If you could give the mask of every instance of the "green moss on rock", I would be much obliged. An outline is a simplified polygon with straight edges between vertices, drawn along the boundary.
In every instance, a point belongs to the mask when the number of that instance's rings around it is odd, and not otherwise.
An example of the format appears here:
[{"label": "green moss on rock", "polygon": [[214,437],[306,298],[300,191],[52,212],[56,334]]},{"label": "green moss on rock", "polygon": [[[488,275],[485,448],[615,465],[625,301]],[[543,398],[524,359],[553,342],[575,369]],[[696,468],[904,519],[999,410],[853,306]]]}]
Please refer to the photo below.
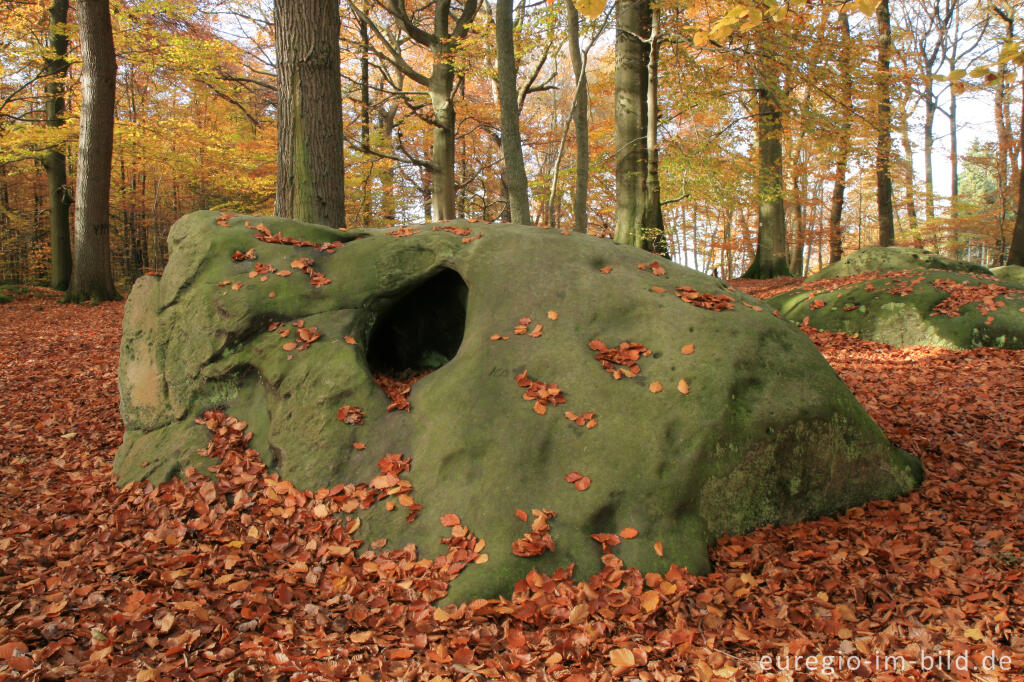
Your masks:
[{"label": "green moss on rock", "polygon": [[908,247],[892,247],[870,246],[858,250],[844,257],[839,261],[806,278],[806,282],[813,282],[875,272],[899,271],[910,269],[927,269],[980,274],[993,274],[986,268],[976,264],[952,259],[935,254],[924,249]]},{"label": "green moss on rock", "polygon": [[1024,286],[1024,266],[1014,265],[1009,265],[992,268],[991,270],[992,274],[1004,281],[1017,285]]},{"label": "green moss on rock", "polygon": [[[817,329],[844,332],[863,338],[896,346],[924,345],[955,349],[986,347],[1024,349],[1024,289],[988,276],[940,270],[922,269],[852,277],[847,281],[806,283],[800,288],[773,297],[767,303],[777,308],[782,317],[798,324],[804,322]],[[948,302],[951,296],[949,281],[960,289],[957,300],[962,306]]]},{"label": "green moss on rock", "polygon": [[[889,443],[803,333],[720,282],[642,251],[595,238],[512,225],[444,224],[461,233],[417,226],[405,237],[377,230],[339,231],[277,219],[237,217],[220,226],[211,212],[183,217],[171,230],[171,259],[163,277],[141,279],[128,300],[121,370],[122,409],[128,432],[114,465],[121,481],[165,479],[195,463],[206,438],[193,419],[215,407],[249,423],[254,447],[271,469],[300,487],[317,489],[345,482],[367,482],[379,473],[376,462],[387,453],[402,453],[412,460],[413,497],[423,508],[411,524],[401,506],[390,512],[380,503],[359,513],[366,539],[387,538],[389,548],[415,543],[424,557],[443,553],[441,515],[452,512],[487,545],[488,563],[468,566],[452,584],[449,600],[506,594],[531,568],[548,571],[574,563],[581,579],[600,569],[600,545],[589,536],[635,527],[640,535],[614,548],[627,563],[648,571],[665,571],[673,562],[696,571],[708,571],[707,545],[722,533],[740,533],[765,523],[797,521],[910,490],[921,480],[920,464]],[[530,528],[514,512],[551,508],[555,552],[532,558],[515,557],[510,546]],[[611,347],[628,340],[653,351],[639,360],[641,375],[615,381],[587,345],[598,337]],[[388,410],[390,400],[372,379],[374,369],[397,376],[448,360],[412,386],[410,412]],[[524,369],[531,379],[558,384],[567,401],[537,415],[515,379]],[[331,254],[306,246],[257,241],[246,220],[298,240],[347,243]],[[731,296],[736,307],[718,311],[685,303],[671,292],[684,285],[709,296]],[[292,273],[288,276],[248,277],[255,261],[231,259],[253,247],[258,261]],[[317,288],[292,263],[297,258],[313,258],[313,269],[332,281]],[[323,335],[305,349],[283,347],[296,339],[298,321]],[[335,413],[344,404],[364,410],[364,424],[341,423]],[[597,427],[582,428],[562,414],[596,412]],[[542,326],[536,336],[512,333],[523,316]],[[564,479],[575,470],[592,479],[583,493]],[[666,271],[662,276],[637,266],[653,259]]]}]

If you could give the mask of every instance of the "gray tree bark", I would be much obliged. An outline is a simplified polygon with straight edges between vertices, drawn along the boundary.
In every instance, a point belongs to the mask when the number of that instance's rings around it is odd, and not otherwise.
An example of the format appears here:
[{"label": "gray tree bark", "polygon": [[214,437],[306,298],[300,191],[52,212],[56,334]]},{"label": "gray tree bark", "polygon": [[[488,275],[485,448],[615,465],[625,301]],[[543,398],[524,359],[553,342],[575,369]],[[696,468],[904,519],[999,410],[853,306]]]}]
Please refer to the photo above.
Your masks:
[{"label": "gray tree bark", "polygon": [[75,205],[75,229],[72,274],[69,288],[63,300],[70,302],[112,300],[120,298],[112,278],[109,237],[110,231],[109,200],[115,102],[116,64],[112,33],[109,0],[79,0],[77,7],[81,46],[81,88],[82,96]]},{"label": "gray tree bark", "polygon": [[274,10],[276,45],[278,60],[278,174],[275,215],[341,228],[345,226],[344,158],[339,49],[340,19],[337,2],[326,0],[276,0]]},{"label": "gray tree bark", "polygon": [[[71,194],[68,186],[65,154],[58,147],[50,147],[44,154],[42,162],[47,173],[49,208],[51,266],[50,271],[50,288],[63,291],[67,289],[70,282],[72,263],[69,216]],[[66,58],[68,50],[67,28],[68,0],[53,0],[49,10],[49,40],[52,53],[45,59],[44,70],[48,78],[46,89],[47,125],[54,128],[63,126],[65,106],[65,81],[69,65]]]},{"label": "gray tree bark", "polygon": [[647,169],[646,146],[648,65],[649,45],[642,39],[650,34],[651,14],[649,0],[619,0],[616,5],[615,114],[615,135],[616,217],[615,242],[641,247],[647,242],[643,223],[645,204]]},{"label": "gray tree bark", "polygon": [[579,39],[579,15],[572,0],[566,0],[568,27],[568,44],[569,54],[577,86],[577,90],[572,113],[575,135],[576,157],[576,171],[573,195],[573,207],[574,231],[586,234],[588,230],[589,158],[588,85],[586,72],[581,53]]},{"label": "gray tree bark", "polygon": [[891,123],[890,66],[890,56],[892,45],[889,5],[889,0],[881,0],[876,10],[879,34],[878,45],[878,130],[876,150],[876,177],[879,230],[878,242],[880,246],[890,246],[894,244],[894,227],[891,170],[891,141],[890,137]]},{"label": "gray tree bark", "polygon": [[511,220],[515,223],[526,225],[531,224],[528,190],[519,123],[519,107],[513,21],[513,0],[496,0],[495,13],[496,44],[498,81],[498,96],[500,108],[501,132],[501,144],[505,167],[505,178],[508,188]]},{"label": "gray tree bark", "polygon": [[778,101],[780,89],[777,74],[763,54],[757,56],[757,69],[755,86],[758,110],[757,115],[757,136],[759,152],[757,187],[759,199],[759,211],[757,247],[753,261],[742,277],[764,279],[791,275],[787,263],[785,212],[783,194],[783,176],[781,139],[783,132],[781,108]]}]

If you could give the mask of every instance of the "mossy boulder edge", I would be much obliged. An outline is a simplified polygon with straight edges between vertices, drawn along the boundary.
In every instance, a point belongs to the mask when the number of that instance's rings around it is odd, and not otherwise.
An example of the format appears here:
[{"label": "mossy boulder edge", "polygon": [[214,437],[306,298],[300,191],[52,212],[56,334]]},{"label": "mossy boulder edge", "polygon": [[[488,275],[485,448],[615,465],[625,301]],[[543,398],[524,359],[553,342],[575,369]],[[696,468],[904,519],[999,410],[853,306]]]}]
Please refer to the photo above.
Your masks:
[{"label": "mossy boulder edge", "polygon": [[[790,523],[908,492],[923,475],[917,459],[893,447],[803,333],[715,279],[636,249],[589,237],[530,227],[452,222],[393,230],[337,230],[287,220],[198,212],[178,220],[169,235],[170,261],[162,276],[140,278],[127,301],[120,367],[121,407],[127,433],[114,462],[119,481],[166,480],[192,464],[202,470],[206,429],[192,422],[206,409],[220,409],[248,423],[255,447],[270,469],[303,489],[372,480],[385,453],[402,453],[412,461],[413,497],[423,508],[411,524],[401,506],[388,512],[381,502],[360,513],[362,537],[388,539],[388,548],[415,542],[423,557],[443,553],[441,516],[450,512],[487,544],[488,563],[468,566],[451,585],[450,601],[507,594],[531,568],[546,572],[575,563],[580,579],[599,571],[601,548],[590,534],[640,531],[613,549],[628,565],[662,573],[675,563],[696,572],[708,571],[707,545],[720,535],[742,533],[768,523]],[[531,528],[516,517],[516,509],[555,510],[550,526],[556,550],[531,559],[512,555],[511,545]],[[639,358],[640,375],[615,381],[587,344],[600,337],[610,348],[627,341],[645,346],[652,355]],[[410,411],[388,411],[389,400],[371,377],[375,368],[397,374],[413,365],[439,368],[413,385]],[[537,414],[515,377],[526,371],[530,379],[560,386],[566,401]],[[286,349],[299,320],[322,335],[305,349]],[[731,296],[734,309],[701,308],[672,294],[678,287],[715,307]],[[262,224],[294,243],[259,242],[248,225]],[[361,425],[338,420],[338,408],[357,405],[366,415]],[[564,413],[596,412],[596,427],[579,426]],[[575,471],[590,478],[591,486],[581,492],[564,478]],[[341,243],[332,253],[295,242]],[[267,329],[273,321],[293,330],[287,339]],[[525,316],[530,333],[515,334]],[[314,272],[331,283],[314,286]],[[258,261],[265,273],[249,277]]]},{"label": "mossy boulder edge", "polygon": [[807,277],[805,282],[813,282],[875,272],[901,271],[911,269],[926,269],[987,275],[993,274],[986,267],[972,263],[948,258],[920,248],[891,246],[892,247],[869,246],[850,253],[838,261]]},{"label": "mossy boulder edge", "polygon": [[[809,278],[799,287],[769,299],[767,304],[776,308],[783,318],[818,329],[848,333],[861,338],[898,346],[931,346],[961,350],[982,347],[1024,349],[1024,286],[1001,280],[981,266],[949,259],[906,247],[869,247],[848,256]],[[880,270],[863,270],[876,265]],[[831,272],[835,277],[820,277]]]},{"label": "mossy boulder edge", "polygon": [[992,274],[1004,281],[1024,287],[1024,266],[1016,265],[1003,266],[995,267],[991,269]]}]

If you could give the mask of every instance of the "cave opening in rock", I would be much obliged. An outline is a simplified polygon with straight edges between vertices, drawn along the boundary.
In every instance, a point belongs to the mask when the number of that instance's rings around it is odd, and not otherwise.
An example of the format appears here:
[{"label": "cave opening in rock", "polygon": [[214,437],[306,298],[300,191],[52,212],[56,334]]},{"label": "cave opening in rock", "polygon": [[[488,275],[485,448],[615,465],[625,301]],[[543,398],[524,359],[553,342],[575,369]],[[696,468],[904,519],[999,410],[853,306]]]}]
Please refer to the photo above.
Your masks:
[{"label": "cave opening in rock", "polygon": [[464,335],[468,288],[461,276],[454,270],[443,268],[404,293],[379,316],[370,333],[367,348],[367,361],[376,381],[393,401],[393,408],[408,408],[405,399],[414,381],[448,363],[457,353]]}]

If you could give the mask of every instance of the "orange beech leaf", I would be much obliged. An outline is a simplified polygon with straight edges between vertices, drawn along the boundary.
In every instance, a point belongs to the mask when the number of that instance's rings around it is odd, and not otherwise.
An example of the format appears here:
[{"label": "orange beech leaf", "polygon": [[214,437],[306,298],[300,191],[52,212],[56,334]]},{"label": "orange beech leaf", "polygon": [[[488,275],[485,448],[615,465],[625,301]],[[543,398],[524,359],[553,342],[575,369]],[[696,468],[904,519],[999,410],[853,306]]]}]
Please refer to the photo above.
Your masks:
[{"label": "orange beech leaf", "polygon": [[533,411],[538,414],[542,415],[546,414],[546,406],[538,401],[533,403]]},{"label": "orange beech leaf", "polygon": [[523,522],[527,521],[528,517],[525,511],[521,509],[516,509],[515,515],[517,519]]},{"label": "orange beech leaf", "polygon": [[344,336],[344,340],[347,344],[352,345],[356,345],[356,341],[353,337],[349,336]]},{"label": "orange beech leaf", "polygon": [[681,349],[682,355],[688,355],[693,354],[695,349],[693,344],[685,344]]},{"label": "orange beech leaf", "polygon": [[663,543],[660,541],[656,541],[653,545],[655,553],[660,557],[664,557],[664,552]]},{"label": "orange beech leaf", "polygon": [[441,519],[441,524],[446,527],[453,527],[459,525],[461,522],[459,516],[453,513],[446,513],[440,517]]},{"label": "orange beech leaf", "polygon": [[548,319],[553,321],[558,319],[559,315],[557,311],[552,310],[548,310],[547,315]]},{"label": "orange beech leaf", "polygon": [[626,527],[619,533],[620,537],[626,539],[630,539],[634,538],[638,536],[638,530],[632,527]]},{"label": "orange beech leaf", "polygon": [[690,388],[688,382],[684,379],[680,379],[677,384],[677,388],[680,393],[685,395],[690,393]]},{"label": "orange beech leaf", "polygon": [[353,442],[352,447],[357,450],[364,450],[366,447],[365,443],[361,442]]},{"label": "orange beech leaf", "polygon": [[574,485],[577,490],[581,492],[586,490],[590,487],[591,483],[591,478],[584,476],[574,482]]},{"label": "orange beech leaf", "polygon": [[291,351],[295,349],[298,345],[294,342],[288,342],[282,345],[283,350],[287,351]]},{"label": "orange beech leaf", "polygon": [[635,664],[635,658],[633,652],[628,649],[622,648],[617,648],[609,651],[609,660],[611,664],[619,668],[624,668],[633,667]]},{"label": "orange beech leaf", "polygon": [[600,268],[600,272],[603,274],[608,274],[613,271],[613,267],[611,266],[607,266]]},{"label": "orange beech leaf", "polygon": [[650,384],[649,389],[650,393],[660,393],[663,389],[661,382],[655,381]]}]

